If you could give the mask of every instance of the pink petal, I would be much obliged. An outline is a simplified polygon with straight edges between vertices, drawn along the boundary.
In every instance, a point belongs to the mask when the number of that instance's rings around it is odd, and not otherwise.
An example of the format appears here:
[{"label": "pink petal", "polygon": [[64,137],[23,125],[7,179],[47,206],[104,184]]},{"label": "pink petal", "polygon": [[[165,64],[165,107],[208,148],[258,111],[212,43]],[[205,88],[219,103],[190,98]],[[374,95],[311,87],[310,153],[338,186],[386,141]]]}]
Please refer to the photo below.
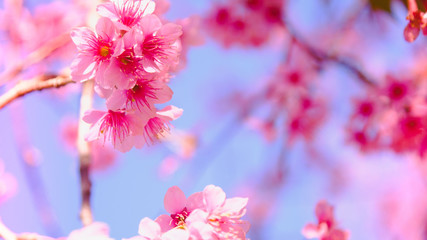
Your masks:
[{"label": "pink petal", "polygon": [[175,214],[181,212],[186,206],[186,197],[184,193],[179,187],[175,186],[173,186],[168,189],[166,194],[164,198],[164,206],[167,212],[171,214]]},{"label": "pink petal", "polygon": [[163,234],[161,239],[164,240],[188,240],[190,236],[188,232],[185,230],[177,228],[175,228]]},{"label": "pink petal", "polygon": [[160,35],[165,36],[170,39],[177,39],[181,36],[183,32],[182,30],[182,26],[172,23],[167,23],[158,31],[156,35]]},{"label": "pink petal", "polygon": [[95,33],[93,31],[86,27],[79,27],[81,28],[76,28],[71,31],[70,34],[72,40],[75,44],[79,50],[85,50],[87,46],[88,40],[92,39],[96,39]]},{"label": "pink petal", "polygon": [[155,15],[148,15],[142,18],[140,23],[142,31],[143,32],[145,36],[149,35],[159,30],[162,26],[161,20]]},{"label": "pink petal", "polygon": [[107,39],[114,40],[111,38],[113,38],[116,32],[116,29],[113,23],[110,19],[105,17],[101,17],[98,21],[95,28],[98,35],[101,36],[102,39]]},{"label": "pink petal", "polygon": [[160,104],[165,103],[171,100],[173,95],[173,92],[170,87],[163,83],[161,84],[156,84],[159,86],[153,86],[159,88],[158,92],[157,90],[156,93],[156,98],[158,99],[154,99],[153,103],[156,104]]},{"label": "pink petal", "polygon": [[183,109],[175,107],[175,106],[170,105],[157,112],[157,115],[161,118],[166,119],[164,120],[170,121],[175,120],[181,116],[183,112]]},{"label": "pink petal", "polygon": [[310,239],[314,238],[318,238],[322,236],[324,233],[319,230],[317,225],[310,223],[304,227],[302,231],[302,235],[306,238]]},{"label": "pink petal", "polygon": [[109,97],[106,101],[106,105],[108,109],[116,111],[117,110],[124,108],[127,99],[124,91],[122,90],[113,90],[112,94]]},{"label": "pink petal", "polygon": [[94,110],[90,110],[85,112],[82,119],[86,122],[92,124],[96,122],[106,114],[104,111]]},{"label": "pink petal", "polygon": [[118,21],[119,19],[115,13],[115,7],[113,3],[111,2],[107,2],[99,5],[98,6],[96,10],[97,10],[98,14],[104,17],[106,17],[114,21]]},{"label": "pink petal", "polygon": [[226,199],[224,206],[222,207],[222,211],[225,212],[229,213],[233,213],[237,215],[243,216],[245,213],[246,209],[245,209],[248,202],[248,198],[244,198],[234,197],[236,198]]},{"label": "pink petal", "polygon": [[189,196],[189,197],[187,200],[187,204],[186,206],[188,211],[191,212],[196,209],[203,209],[204,205],[204,197],[203,192],[198,192]]},{"label": "pink petal", "polygon": [[171,223],[172,219],[169,215],[163,214],[161,215],[155,219],[155,223],[156,221],[159,225],[161,229],[161,232],[165,232],[168,231],[173,228],[172,227],[170,223]]},{"label": "pink petal", "polygon": [[208,185],[203,191],[205,203],[208,211],[210,212],[223,205],[225,201],[226,197],[226,195],[224,191],[219,187],[212,185]]},{"label": "pink petal", "polygon": [[139,233],[142,236],[146,237],[150,239],[153,238],[157,238],[159,237],[161,233],[161,229],[158,223],[157,223],[151,219],[146,217],[140,221],[138,234]]},{"label": "pink petal", "polygon": [[420,32],[420,29],[416,27],[412,27],[410,23],[408,23],[404,30],[404,36],[405,40],[409,42],[413,42],[418,36]]},{"label": "pink petal", "polygon": [[96,63],[91,56],[81,54],[76,58],[74,59],[71,65],[71,75],[73,80],[80,82],[88,80],[94,77],[96,72],[96,68],[97,64]]}]

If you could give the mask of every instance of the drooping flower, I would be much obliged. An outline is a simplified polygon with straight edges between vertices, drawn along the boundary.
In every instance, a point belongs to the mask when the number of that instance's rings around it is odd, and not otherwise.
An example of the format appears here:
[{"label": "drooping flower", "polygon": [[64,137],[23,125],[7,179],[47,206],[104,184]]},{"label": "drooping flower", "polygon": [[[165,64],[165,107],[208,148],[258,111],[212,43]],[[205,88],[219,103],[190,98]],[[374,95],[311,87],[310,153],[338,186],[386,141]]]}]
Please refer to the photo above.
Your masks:
[{"label": "drooping flower", "polygon": [[110,141],[115,148],[123,152],[129,151],[133,146],[142,147],[141,141],[135,141],[135,136],[142,135],[144,126],[147,121],[146,116],[139,114],[121,112],[117,112],[110,110],[106,112],[102,111],[92,110],[85,113],[83,120],[88,123],[92,124],[89,132],[85,139],[88,141],[92,141],[100,139],[104,141]]},{"label": "drooping flower", "polygon": [[168,135],[170,130],[170,121],[174,120],[182,115],[183,110],[174,106],[168,106],[163,109],[159,111],[157,111],[155,116],[150,118],[144,128],[144,138],[146,143],[151,144],[156,142]]}]

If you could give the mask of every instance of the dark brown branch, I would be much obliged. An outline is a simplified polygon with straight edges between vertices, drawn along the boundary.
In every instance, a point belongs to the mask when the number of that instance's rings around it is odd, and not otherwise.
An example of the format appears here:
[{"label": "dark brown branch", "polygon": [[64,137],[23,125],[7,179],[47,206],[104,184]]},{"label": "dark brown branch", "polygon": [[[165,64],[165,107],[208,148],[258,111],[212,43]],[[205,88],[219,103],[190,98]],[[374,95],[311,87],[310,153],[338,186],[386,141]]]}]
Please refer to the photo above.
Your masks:
[{"label": "dark brown branch", "polygon": [[47,76],[39,76],[30,80],[26,80],[18,83],[16,85],[1,96],[0,97],[0,109],[4,108],[8,104],[14,100],[27,94],[36,91],[40,91],[45,89],[54,88],[58,88],[74,82],[69,76],[58,76],[51,78],[47,78]]}]

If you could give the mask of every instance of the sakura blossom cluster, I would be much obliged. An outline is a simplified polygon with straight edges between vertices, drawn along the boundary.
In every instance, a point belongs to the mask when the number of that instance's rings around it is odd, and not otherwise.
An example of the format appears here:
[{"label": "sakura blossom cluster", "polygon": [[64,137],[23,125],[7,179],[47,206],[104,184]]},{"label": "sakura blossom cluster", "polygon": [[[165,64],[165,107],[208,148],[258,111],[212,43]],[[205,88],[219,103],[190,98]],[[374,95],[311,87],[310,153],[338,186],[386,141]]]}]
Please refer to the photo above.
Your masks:
[{"label": "sakura blossom cluster", "polygon": [[340,229],[337,225],[336,221],[334,217],[333,207],[329,203],[324,200],[322,200],[317,203],[315,210],[315,212],[317,219],[318,223],[316,224],[310,223],[305,226],[302,231],[303,236],[309,239],[313,239],[316,238],[320,240],[345,240],[349,239],[349,232]]},{"label": "sakura blossom cluster", "polygon": [[408,14],[406,18],[409,21],[407,25],[404,30],[404,37],[406,41],[411,42],[415,41],[418,36],[419,36],[420,30],[422,30],[423,35],[427,35],[427,15],[423,12],[418,9],[418,6],[415,0],[409,0],[408,3]]},{"label": "sakura blossom cluster", "polygon": [[390,149],[396,152],[414,152],[423,157],[427,149],[427,120],[426,102],[427,86],[423,82],[410,79],[401,79],[391,76],[386,76],[386,81],[382,86],[370,90],[365,98],[359,98],[354,100],[354,111],[348,124],[348,132],[350,136],[350,140],[360,146],[362,151],[381,150]]},{"label": "sakura blossom cluster", "polygon": [[261,132],[264,136],[266,140],[271,141],[275,140],[281,131],[289,133],[288,142],[292,143],[296,138],[301,137],[308,141],[312,139],[316,131],[323,124],[327,111],[325,101],[312,90],[314,75],[315,74],[313,66],[309,64],[302,65],[288,64],[281,64],[267,83],[260,97],[263,104],[264,111],[268,109],[266,117],[254,116],[247,118],[247,122],[249,126]]},{"label": "sakura blossom cluster", "polygon": [[86,140],[91,141],[97,140],[110,141],[115,148],[123,152],[129,151],[133,146],[140,148],[145,144],[152,144],[166,135],[169,131],[171,121],[177,119],[182,113],[182,109],[172,106],[168,106],[160,110],[156,108],[155,104],[164,104],[171,99],[173,92],[167,85],[171,76],[171,72],[178,66],[181,49],[182,26],[161,19],[156,13],[163,9],[156,10],[156,2],[149,0],[114,0],[98,5],[97,12],[102,16],[98,21],[95,28],[95,32],[85,27],[75,29],[71,32],[71,36],[79,51],[71,66],[71,74],[73,79],[77,81],[87,81],[94,78],[96,92],[106,100],[107,111],[92,110],[85,113],[83,120],[92,125]]},{"label": "sakura blossom cluster", "polygon": [[164,214],[154,220],[147,218],[142,219],[139,226],[139,236],[133,237],[127,240],[152,240],[157,239],[192,240],[207,239],[205,240],[224,239],[247,239],[246,234],[250,227],[248,222],[241,219],[245,212],[248,199],[236,197],[227,199],[225,193],[220,187],[209,185],[201,192],[198,192],[191,195],[187,198],[180,188],[175,186],[168,189],[164,199],[164,206],[169,215]]},{"label": "sakura blossom cluster", "polygon": [[227,47],[232,45],[251,46],[260,46],[267,42],[275,32],[280,32],[283,30],[282,19],[284,4],[285,0],[232,0],[225,3],[217,3],[216,5],[205,20],[209,33],[220,42]]}]

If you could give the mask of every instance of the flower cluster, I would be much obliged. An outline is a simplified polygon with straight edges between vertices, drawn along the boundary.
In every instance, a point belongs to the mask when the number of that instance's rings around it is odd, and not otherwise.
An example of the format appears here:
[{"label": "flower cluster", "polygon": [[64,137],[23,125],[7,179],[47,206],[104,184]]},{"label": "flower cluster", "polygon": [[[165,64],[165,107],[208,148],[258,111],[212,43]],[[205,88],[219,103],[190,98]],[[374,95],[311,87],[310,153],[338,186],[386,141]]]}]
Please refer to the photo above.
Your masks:
[{"label": "flower cluster", "polygon": [[226,195],[220,187],[209,185],[201,192],[197,192],[186,198],[185,194],[176,186],[169,188],[164,199],[164,206],[169,215],[162,215],[153,221],[148,218],[142,219],[139,226],[139,236],[133,237],[127,240],[147,240],[172,239],[176,240],[203,239],[207,240],[222,239],[246,239],[246,233],[249,229],[249,223],[240,219],[246,213],[247,198],[234,198],[226,199]]},{"label": "flower cluster", "polygon": [[282,25],[282,17],[284,5],[284,0],[233,0],[228,2],[225,4],[217,4],[209,14],[206,20],[206,24],[211,35],[227,47],[232,45],[255,46],[259,46],[265,43],[270,39],[274,32],[283,30]]},{"label": "flower cluster", "polygon": [[365,98],[355,100],[355,109],[348,125],[348,130],[351,141],[360,146],[361,150],[365,151],[391,149],[396,152],[417,152],[420,156],[424,155],[427,148],[427,107],[425,99],[426,95],[427,87],[423,82],[418,82],[414,80],[401,80],[391,76],[387,76],[384,84],[378,88],[371,90]]},{"label": "flower cluster", "polygon": [[320,240],[345,240],[349,239],[349,232],[337,228],[337,224],[334,218],[333,208],[330,204],[323,200],[317,203],[315,210],[315,212],[318,222],[317,224],[310,223],[305,226],[302,231],[303,236],[309,239],[317,238]]},{"label": "flower cluster", "polygon": [[161,110],[156,108],[154,104],[162,104],[167,102],[171,99],[173,92],[167,85],[170,78],[170,72],[175,69],[179,62],[181,47],[182,26],[161,20],[155,13],[155,2],[148,0],[114,0],[98,5],[97,12],[102,16],[98,21],[95,28],[95,32],[86,27],[78,28],[72,31],[71,36],[79,51],[77,57],[73,62],[71,67],[73,79],[77,81],[86,81],[94,78],[96,91],[101,97],[106,99],[107,111],[100,111],[94,110],[86,112],[83,120],[93,125],[85,140],[92,141],[97,140],[110,141],[115,148],[123,152],[129,151],[133,146],[140,148],[146,143],[152,144],[169,132],[170,121],[174,120],[182,114],[182,110],[173,106],[168,106]]}]

